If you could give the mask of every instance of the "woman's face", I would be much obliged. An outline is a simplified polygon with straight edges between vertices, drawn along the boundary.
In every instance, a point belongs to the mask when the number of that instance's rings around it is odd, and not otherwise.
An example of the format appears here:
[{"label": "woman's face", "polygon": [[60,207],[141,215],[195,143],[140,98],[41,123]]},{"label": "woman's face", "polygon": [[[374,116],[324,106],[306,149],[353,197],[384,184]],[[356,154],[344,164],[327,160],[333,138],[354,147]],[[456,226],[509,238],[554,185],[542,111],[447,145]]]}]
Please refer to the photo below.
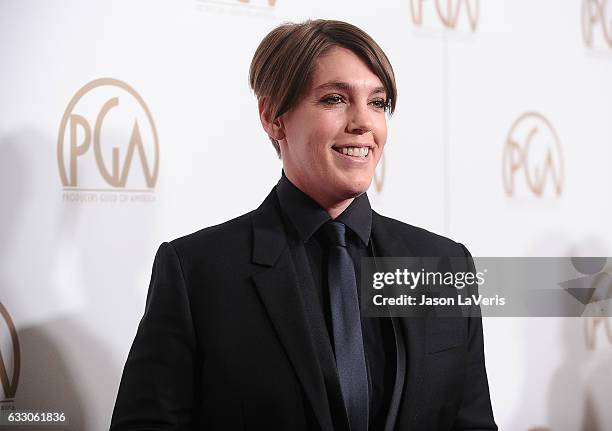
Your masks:
[{"label": "woman's face", "polygon": [[372,180],[376,166],[381,157],[387,136],[386,113],[385,109],[386,93],[382,82],[356,54],[344,47],[334,47],[318,59],[309,88],[299,102],[280,118],[284,135],[279,141],[285,174],[293,183],[320,203],[331,204],[355,197],[367,190]]}]

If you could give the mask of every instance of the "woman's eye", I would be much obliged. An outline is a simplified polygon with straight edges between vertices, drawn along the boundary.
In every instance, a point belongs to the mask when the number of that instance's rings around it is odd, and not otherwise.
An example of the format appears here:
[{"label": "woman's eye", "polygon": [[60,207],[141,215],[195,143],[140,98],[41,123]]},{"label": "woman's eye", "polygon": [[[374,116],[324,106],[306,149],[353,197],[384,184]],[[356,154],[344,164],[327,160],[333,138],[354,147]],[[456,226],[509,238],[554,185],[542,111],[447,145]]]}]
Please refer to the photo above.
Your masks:
[{"label": "woman's eye", "polygon": [[381,99],[371,102],[378,108],[386,110],[388,106],[386,101]]},{"label": "woman's eye", "polygon": [[323,101],[329,104],[337,104],[342,102],[342,97],[339,95],[332,95],[324,98]]},{"label": "woman's eye", "polygon": [[[344,102],[343,96],[339,95],[330,95],[323,98],[322,100],[325,104],[332,105],[336,105]],[[387,101],[383,99],[377,99],[369,103],[374,105],[377,109],[381,109],[386,111],[389,107]]]}]

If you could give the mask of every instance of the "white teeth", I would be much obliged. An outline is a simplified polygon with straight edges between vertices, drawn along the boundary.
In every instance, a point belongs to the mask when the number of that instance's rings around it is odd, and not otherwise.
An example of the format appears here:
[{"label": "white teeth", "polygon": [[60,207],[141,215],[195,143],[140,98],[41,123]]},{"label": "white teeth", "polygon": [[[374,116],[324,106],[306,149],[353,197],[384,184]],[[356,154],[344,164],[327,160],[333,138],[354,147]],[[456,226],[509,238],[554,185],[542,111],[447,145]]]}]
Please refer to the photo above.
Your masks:
[{"label": "white teeth", "polygon": [[367,147],[344,147],[339,150],[344,154],[356,157],[365,157],[367,156],[369,152],[369,148]]}]

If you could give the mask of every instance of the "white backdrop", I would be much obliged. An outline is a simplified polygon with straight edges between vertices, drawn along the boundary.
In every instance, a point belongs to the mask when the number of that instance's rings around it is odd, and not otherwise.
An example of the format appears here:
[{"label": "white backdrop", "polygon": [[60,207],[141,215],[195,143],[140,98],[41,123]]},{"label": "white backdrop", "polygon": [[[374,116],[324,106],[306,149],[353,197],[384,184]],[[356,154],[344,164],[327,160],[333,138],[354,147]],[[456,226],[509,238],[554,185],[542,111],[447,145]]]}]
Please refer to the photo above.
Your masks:
[{"label": "white backdrop", "polygon": [[[475,256],[530,256],[611,255],[612,113],[612,0],[490,0],[296,1],[284,0],[48,1],[0,0],[0,303],[0,374],[4,366],[7,376],[0,389],[1,409],[64,410],[74,430],[102,430],[108,427],[122,369],[144,307],[154,254],[159,243],[232,218],[257,207],[280,176],[281,165],[259,123],[255,99],[247,84],[248,67],[258,42],[279,22],[321,17],[350,21],[370,33],[386,51],[396,71],[399,96],[397,110],[391,120],[385,159],[368,194],[376,211],[464,242]],[[484,318],[487,363],[493,406],[501,430],[612,430],[612,319]]]}]

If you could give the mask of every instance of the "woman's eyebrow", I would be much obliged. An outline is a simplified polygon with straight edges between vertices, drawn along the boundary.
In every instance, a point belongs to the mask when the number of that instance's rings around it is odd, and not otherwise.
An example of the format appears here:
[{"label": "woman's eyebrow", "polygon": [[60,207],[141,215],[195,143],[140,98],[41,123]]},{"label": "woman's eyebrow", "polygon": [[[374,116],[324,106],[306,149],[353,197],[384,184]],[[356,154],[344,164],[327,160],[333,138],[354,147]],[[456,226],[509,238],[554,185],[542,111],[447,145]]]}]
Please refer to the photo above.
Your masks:
[{"label": "woman's eyebrow", "polygon": [[[346,82],[338,81],[331,81],[317,86],[314,91],[322,89],[330,90],[337,89],[351,92],[357,88],[354,85]],[[383,86],[373,88],[370,94],[382,94],[386,93],[385,87]]]}]

